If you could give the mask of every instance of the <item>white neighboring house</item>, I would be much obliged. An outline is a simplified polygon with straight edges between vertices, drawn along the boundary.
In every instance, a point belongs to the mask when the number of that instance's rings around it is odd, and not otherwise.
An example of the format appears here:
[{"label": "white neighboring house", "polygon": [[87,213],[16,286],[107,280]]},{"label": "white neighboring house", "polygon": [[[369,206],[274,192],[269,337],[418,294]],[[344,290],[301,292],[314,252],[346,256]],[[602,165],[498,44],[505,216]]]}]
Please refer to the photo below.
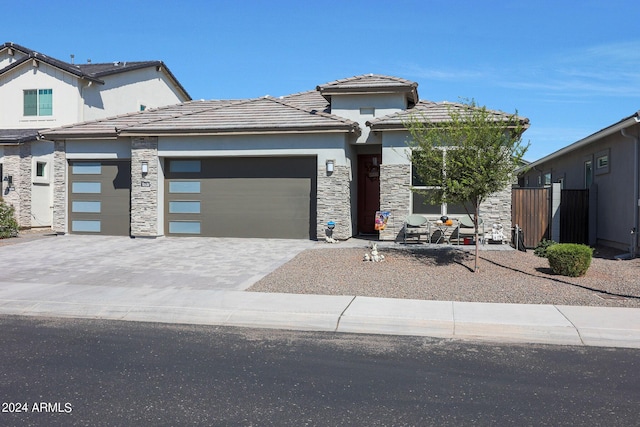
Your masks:
[{"label": "white neighboring house", "polygon": [[38,138],[39,130],[145,110],[149,108],[176,104],[191,100],[190,96],[162,61],[123,62],[74,64],[62,61],[13,43],[8,42],[0,45],[0,155],[1,197],[15,207],[19,225],[23,227],[50,227],[52,223],[53,193],[52,178],[54,143]]}]

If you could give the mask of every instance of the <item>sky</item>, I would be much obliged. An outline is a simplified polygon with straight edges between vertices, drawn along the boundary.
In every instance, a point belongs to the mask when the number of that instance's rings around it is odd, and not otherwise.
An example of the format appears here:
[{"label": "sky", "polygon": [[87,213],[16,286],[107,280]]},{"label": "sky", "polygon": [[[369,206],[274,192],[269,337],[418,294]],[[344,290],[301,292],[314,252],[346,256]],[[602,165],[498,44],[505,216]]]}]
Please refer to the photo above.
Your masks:
[{"label": "sky", "polygon": [[315,89],[317,85],[343,78],[370,73],[394,76],[417,82],[420,99],[435,101],[474,100],[480,105],[529,118],[531,124],[522,141],[531,145],[524,159],[534,161],[640,111],[640,7],[632,2],[616,0],[521,0],[371,0],[299,1],[283,0],[173,0],[107,0],[23,0],[5,8],[0,27],[0,43],[11,41],[68,63],[74,54],[75,63],[154,60],[162,60],[194,99],[231,99],[284,95]]}]

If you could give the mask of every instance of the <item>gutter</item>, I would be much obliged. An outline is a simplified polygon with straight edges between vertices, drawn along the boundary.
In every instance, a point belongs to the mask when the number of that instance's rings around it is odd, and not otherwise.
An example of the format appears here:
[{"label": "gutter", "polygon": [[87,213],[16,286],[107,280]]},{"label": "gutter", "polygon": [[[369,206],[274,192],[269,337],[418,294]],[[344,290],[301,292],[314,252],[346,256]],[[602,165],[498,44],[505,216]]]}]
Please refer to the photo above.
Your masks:
[{"label": "gutter", "polygon": [[[634,200],[632,205],[634,210],[633,221],[633,226],[631,233],[630,257],[635,258],[636,254],[636,250],[638,243],[639,218],[640,200],[640,185],[639,181],[640,175],[640,161],[639,157],[640,149],[640,139],[637,135],[629,135],[626,131],[625,127],[620,130],[623,137],[634,140],[634,188],[633,192],[634,196]],[[634,118],[636,124],[640,123],[640,119],[638,117],[638,112]]]}]

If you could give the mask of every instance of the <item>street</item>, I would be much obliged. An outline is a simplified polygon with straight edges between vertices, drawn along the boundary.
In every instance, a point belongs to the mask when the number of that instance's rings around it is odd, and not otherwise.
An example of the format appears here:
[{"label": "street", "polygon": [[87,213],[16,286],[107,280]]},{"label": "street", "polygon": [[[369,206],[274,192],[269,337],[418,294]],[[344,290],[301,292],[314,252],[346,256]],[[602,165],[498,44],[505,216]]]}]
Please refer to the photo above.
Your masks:
[{"label": "street", "polygon": [[399,426],[452,425],[589,425],[624,426],[637,425],[640,402],[640,351],[632,349],[480,343],[425,338],[302,332],[94,320],[1,316],[0,394],[2,398],[0,425],[196,425],[231,426],[272,425],[283,426],[388,425]]}]

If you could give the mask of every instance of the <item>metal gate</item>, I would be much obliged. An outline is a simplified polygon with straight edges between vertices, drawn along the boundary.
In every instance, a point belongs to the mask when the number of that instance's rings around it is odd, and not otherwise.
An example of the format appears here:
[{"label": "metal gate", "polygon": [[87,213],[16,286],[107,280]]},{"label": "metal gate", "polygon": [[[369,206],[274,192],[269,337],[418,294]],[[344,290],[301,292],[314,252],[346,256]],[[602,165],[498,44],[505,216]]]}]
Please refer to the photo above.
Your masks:
[{"label": "metal gate", "polygon": [[563,189],[561,192],[560,217],[560,243],[570,243],[589,244],[589,190],[585,189],[575,190],[569,190]]},{"label": "metal gate", "polygon": [[551,188],[514,188],[512,191],[512,223],[514,227],[517,225],[521,228],[524,235],[524,243],[526,248],[533,248],[543,239],[550,239],[550,202]]}]

